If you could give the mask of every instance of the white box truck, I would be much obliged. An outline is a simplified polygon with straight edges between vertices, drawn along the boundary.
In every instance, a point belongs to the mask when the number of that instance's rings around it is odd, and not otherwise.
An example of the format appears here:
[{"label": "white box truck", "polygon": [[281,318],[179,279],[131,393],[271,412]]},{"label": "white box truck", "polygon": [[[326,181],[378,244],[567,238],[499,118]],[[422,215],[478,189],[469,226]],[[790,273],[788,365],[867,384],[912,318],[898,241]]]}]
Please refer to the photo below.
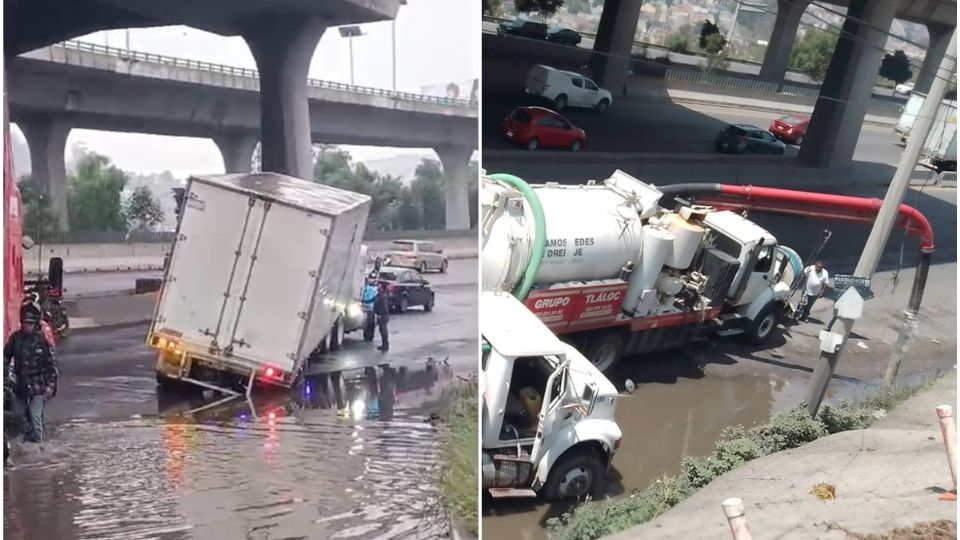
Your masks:
[{"label": "white box truck", "polygon": [[956,171],[956,159],[957,101],[944,100],[936,113],[930,132],[925,141],[921,154],[921,164],[940,173],[947,171]]},{"label": "white box truck", "polygon": [[926,94],[918,92],[912,92],[903,108],[897,124],[894,129],[895,134],[898,135],[901,144],[905,145],[918,113],[922,104],[926,97]]},{"label": "white box truck", "polygon": [[311,352],[334,344],[327,341],[330,336],[339,336],[340,316],[356,292],[355,267],[371,203],[368,196],[274,173],[194,176],[188,180],[176,235],[147,341],[159,354],[156,370],[158,382],[182,381],[232,394],[247,393],[257,384],[291,387],[296,383]]}]

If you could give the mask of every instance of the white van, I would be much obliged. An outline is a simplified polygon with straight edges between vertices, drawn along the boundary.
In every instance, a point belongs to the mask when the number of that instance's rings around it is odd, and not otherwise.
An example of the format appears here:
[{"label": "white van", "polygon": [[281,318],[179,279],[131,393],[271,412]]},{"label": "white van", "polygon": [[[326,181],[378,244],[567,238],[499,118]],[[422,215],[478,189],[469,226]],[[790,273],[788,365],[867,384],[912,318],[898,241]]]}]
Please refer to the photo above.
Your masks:
[{"label": "white van", "polygon": [[558,70],[549,66],[537,65],[532,68],[526,79],[525,90],[528,94],[545,98],[552,101],[556,110],[561,110],[567,106],[578,107],[595,108],[601,113],[606,111],[612,103],[612,96],[610,92],[601,88],[591,80],[575,72]]}]

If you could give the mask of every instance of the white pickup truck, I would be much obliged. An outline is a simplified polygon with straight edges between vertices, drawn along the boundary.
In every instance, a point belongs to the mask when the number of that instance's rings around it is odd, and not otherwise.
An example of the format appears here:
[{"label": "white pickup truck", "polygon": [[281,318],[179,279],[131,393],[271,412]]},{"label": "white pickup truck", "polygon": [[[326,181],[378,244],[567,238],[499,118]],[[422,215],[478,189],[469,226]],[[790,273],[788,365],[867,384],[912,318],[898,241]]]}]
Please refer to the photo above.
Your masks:
[{"label": "white pickup truck", "polygon": [[176,235],[146,343],[159,352],[156,368],[158,383],[181,381],[231,394],[249,393],[256,383],[290,388],[298,382],[308,357],[315,349],[339,347],[341,316],[356,293],[355,270],[370,205],[368,196],[273,173],[191,177],[186,187]]}]

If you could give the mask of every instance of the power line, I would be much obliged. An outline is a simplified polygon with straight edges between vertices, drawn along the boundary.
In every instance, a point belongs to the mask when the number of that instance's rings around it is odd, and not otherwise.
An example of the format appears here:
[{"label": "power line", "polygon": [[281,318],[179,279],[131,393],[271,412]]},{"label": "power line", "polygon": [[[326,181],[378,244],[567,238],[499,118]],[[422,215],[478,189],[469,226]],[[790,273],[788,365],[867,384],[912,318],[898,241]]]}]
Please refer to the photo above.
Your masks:
[{"label": "power line", "polygon": [[[818,20],[830,27],[838,30],[841,35],[845,36],[850,40],[886,54],[894,54],[881,46],[877,46],[869,43],[864,39],[844,29],[842,25],[838,27],[837,25],[815,14],[805,12],[805,14]],[[933,72],[929,70],[924,70],[921,63],[915,66],[919,73],[924,73],[940,79],[949,84],[953,81],[948,79],[944,79],[939,76],[939,68],[935,68]],[[856,17],[850,16],[848,18],[875,29],[888,36],[896,36],[890,32],[881,29]],[[796,7],[802,7],[791,0],[783,0],[787,3]],[[955,58],[944,53],[947,58],[954,60]],[[812,3],[820,8],[819,4]]]}]

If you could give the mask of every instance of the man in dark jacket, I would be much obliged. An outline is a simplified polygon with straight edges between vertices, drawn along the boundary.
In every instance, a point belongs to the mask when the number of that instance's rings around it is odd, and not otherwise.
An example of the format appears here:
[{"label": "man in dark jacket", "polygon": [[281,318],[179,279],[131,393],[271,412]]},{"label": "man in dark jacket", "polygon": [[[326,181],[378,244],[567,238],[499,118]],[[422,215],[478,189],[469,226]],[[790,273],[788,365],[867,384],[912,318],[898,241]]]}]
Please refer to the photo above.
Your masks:
[{"label": "man in dark jacket", "polygon": [[389,320],[389,299],[386,285],[381,284],[378,293],[374,302],[374,311],[377,317],[377,323],[381,339],[381,345],[378,349],[385,352],[389,350],[388,322]]},{"label": "man in dark jacket", "polygon": [[14,402],[14,411],[18,417],[27,419],[27,429],[26,440],[33,442],[43,442],[43,417],[45,401],[55,396],[57,388],[58,370],[53,350],[40,330],[41,313],[35,305],[25,304],[21,309],[21,329],[12,334],[4,349],[4,358],[8,371],[13,378]]}]

